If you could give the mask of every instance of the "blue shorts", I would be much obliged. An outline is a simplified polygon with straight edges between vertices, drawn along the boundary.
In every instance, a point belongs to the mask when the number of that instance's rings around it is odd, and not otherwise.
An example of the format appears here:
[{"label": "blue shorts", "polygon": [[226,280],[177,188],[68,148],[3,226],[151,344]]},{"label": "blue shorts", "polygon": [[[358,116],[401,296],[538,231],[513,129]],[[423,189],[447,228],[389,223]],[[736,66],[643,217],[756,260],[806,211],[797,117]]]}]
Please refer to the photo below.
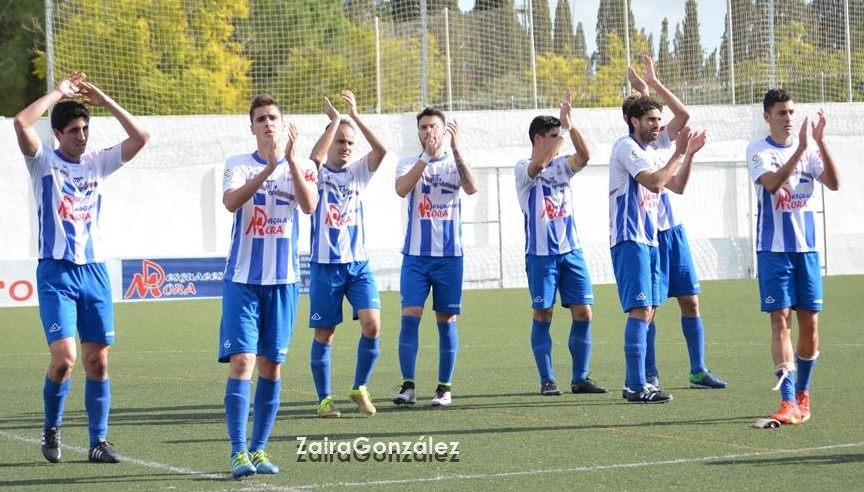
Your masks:
[{"label": "blue shorts", "polygon": [[660,283],[659,292],[661,305],[667,298],[685,295],[695,295],[700,293],[700,284],[692,258],[690,248],[683,225],[679,224],[671,229],[659,232],[658,237],[659,245],[660,277]]},{"label": "blue shorts", "polygon": [[403,255],[403,260],[400,278],[400,284],[401,304],[402,308],[411,307],[423,307],[431,289],[433,296],[433,311],[453,315],[461,314],[462,283],[463,277],[463,256],[441,257]]},{"label": "blue shorts", "polygon": [[633,241],[624,241],[611,248],[612,263],[617,285],[619,299],[624,312],[628,312],[633,309],[659,305],[659,279],[660,275],[659,258],[659,248]]},{"label": "blue shorts", "polygon": [[231,355],[241,353],[251,353],[265,357],[277,363],[284,363],[293,332],[299,297],[299,283],[272,285],[242,284],[223,280],[222,313],[220,326],[218,362],[229,362]]},{"label": "blue shorts", "polygon": [[311,282],[309,287],[310,305],[310,313],[309,326],[313,328],[325,328],[334,327],[343,321],[342,309],[343,297],[347,298],[353,309],[353,319],[357,319],[357,311],[365,309],[381,309],[379,292],[368,261],[341,264],[328,264],[310,263],[310,274]]},{"label": "blue shorts", "polygon": [[823,296],[820,257],[818,252],[796,253],[757,252],[757,266],[762,312],[768,312],[786,308],[801,308],[812,311],[818,312],[822,311],[823,303]]},{"label": "blue shorts", "polygon": [[110,280],[105,263],[94,263],[79,265],[65,260],[47,259],[40,259],[37,266],[36,275],[40,316],[48,345],[59,339],[74,337],[77,331],[81,342],[105,344],[110,345],[115,341],[114,312]]},{"label": "blue shorts", "polygon": [[594,298],[590,276],[581,249],[562,254],[548,256],[526,255],[526,270],[530,295],[532,300],[532,308],[536,310],[551,308],[555,303],[556,290],[561,292],[561,305],[566,308],[572,305],[593,305]]}]

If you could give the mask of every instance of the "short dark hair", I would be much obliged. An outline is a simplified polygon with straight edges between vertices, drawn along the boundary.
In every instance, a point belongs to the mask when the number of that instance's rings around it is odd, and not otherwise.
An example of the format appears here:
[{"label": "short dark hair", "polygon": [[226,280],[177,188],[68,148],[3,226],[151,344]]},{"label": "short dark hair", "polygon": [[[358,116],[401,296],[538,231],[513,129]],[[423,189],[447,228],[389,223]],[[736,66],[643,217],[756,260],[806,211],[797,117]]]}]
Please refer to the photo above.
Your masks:
[{"label": "short dark hair", "polygon": [[650,111],[655,109],[662,112],[663,106],[659,101],[648,96],[640,96],[630,104],[627,110],[627,121],[629,132],[632,133],[635,129],[631,121],[631,118],[640,118]]},{"label": "short dark hair", "polygon": [[537,135],[545,135],[550,130],[556,127],[560,127],[561,125],[559,118],[549,115],[542,115],[534,118],[529,127],[529,138],[533,146],[534,142],[533,138]]},{"label": "short dark hair", "polygon": [[446,120],[444,113],[436,108],[430,107],[425,107],[421,112],[417,114],[417,119],[418,127],[421,118],[428,116],[434,116],[439,118],[445,124]]},{"label": "short dark hair", "polygon": [[275,106],[278,110],[281,115],[282,112],[281,107],[275,99],[271,95],[267,94],[259,94],[252,99],[249,112],[250,122],[253,121],[254,114],[255,110],[261,107],[270,106]]},{"label": "short dark hair", "polygon": [[639,94],[632,94],[625,98],[622,104],[622,113],[626,116],[628,112],[629,107],[637,100],[642,96]]},{"label": "short dark hair", "polygon": [[775,103],[789,101],[793,99],[791,92],[781,88],[774,88],[767,91],[763,100],[763,108],[765,112],[768,112]]},{"label": "short dark hair", "polygon": [[58,102],[53,108],[51,114],[51,124],[53,129],[62,132],[71,121],[75,119],[82,118],[89,123],[90,116],[89,112],[85,105],[80,102],[72,100]]}]

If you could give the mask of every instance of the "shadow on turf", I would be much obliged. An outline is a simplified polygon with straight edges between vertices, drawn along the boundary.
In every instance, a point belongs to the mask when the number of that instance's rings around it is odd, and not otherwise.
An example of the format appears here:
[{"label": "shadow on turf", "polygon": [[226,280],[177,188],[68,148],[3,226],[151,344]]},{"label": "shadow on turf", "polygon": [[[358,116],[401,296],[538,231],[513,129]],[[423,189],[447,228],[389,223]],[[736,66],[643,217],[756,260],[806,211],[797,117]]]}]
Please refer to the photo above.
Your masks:
[{"label": "shadow on turf", "polygon": [[738,466],[742,465],[753,466],[768,466],[772,467],[786,465],[827,465],[864,463],[864,453],[839,453],[841,454],[809,455],[800,456],[794,455],[788,455],[772,458],[726,460],[709,462],[705,465],[731,465]]},{"label": "shadow on turf", "polygon": [[[0,480],[0,487],[36,487],[41,489],[67,487],[71,485],[89,485],[100,486],[113,483],[118,484],[118,489],[123,484],[136,483],[144,487],[147,482],[157,482],[161,484],[156,488],[163,488],[165,482],[173,482],[177,483],[190,481],[223,482],[237,483],[235,479],[224,472],[214,472],[213,475],[220,474],[225,475],[224,478],[201,477],[172,474],[140,474],[81,477],[65,477],[54,479]],[[16,466],[23,466],[19,462]]]}]

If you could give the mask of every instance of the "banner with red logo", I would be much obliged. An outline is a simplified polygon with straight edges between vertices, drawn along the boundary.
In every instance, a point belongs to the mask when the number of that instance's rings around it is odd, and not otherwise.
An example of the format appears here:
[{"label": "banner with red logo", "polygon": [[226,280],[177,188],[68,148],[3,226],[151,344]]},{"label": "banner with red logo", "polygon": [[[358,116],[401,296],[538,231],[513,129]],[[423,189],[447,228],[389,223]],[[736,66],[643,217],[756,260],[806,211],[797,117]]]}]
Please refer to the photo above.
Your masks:
[{"label": "banner with red logo", "polygon": [[222,293],[222,282],[226,259],[222,257],[211,258],[155,259],[124,259],[121,264],[122,276],[122,301],[152,299],[205,298],[220,297]]},{"label": "banner with red logo", "polygon": [[37,261],[35,260],[0,261],[0,307],[33,306],[38,304],[36,285],[36,271]]},{"label": "banner with red logo", "polygon": [[[211,257],[207,258],[125,259],[121,262],[122,278],[121,301],[202,298],[217,298],[222,296],[222,284],[226,259],[222,257]],[[301,274],[300,293],[308,293],[309,277],[309,254],[302,254],[300,258],[300,268]]]}]

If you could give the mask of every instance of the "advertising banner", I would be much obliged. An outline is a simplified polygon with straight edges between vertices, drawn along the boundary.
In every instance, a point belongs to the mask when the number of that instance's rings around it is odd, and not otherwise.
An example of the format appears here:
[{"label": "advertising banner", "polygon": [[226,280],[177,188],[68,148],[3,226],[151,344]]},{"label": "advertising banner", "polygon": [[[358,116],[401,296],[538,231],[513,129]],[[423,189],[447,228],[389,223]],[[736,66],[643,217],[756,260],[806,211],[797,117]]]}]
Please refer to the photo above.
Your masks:
[{"label": "advertising banner", "polygon": [[0,307],[29,306],[34,306],[38,304],[36,285],[36,260],[19,260],[15,261],[0,261]]},{"label": "advertising banner", "polygon": [[222,280],[226,261],[224,257],[209,257],[211,258],[131,259],[122,260],[122,301],[203,298],[220,297],[222,292]]}]

